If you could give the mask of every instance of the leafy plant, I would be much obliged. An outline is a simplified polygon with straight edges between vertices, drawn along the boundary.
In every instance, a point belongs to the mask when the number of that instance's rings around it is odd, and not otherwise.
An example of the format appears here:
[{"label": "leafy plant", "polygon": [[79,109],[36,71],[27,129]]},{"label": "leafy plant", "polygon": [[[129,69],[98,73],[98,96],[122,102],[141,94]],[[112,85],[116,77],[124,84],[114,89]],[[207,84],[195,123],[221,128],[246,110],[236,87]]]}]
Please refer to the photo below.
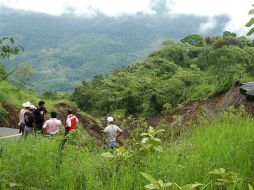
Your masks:
[{"label": "leafy plant", "polygon": [[234,186],[244,181],[243,180],[240,176],[239,178],[239,174],[233,172],[227,171],[225,170],[227,169],[222,168],[218,169],[215,169],[212,171],[208,173],[216,178],[215,181],[215,185],[220,186],[232,186],[232,185]]},{"label": "leafy plant", "polygon": [[161,190],[166,189],[169,187],[175,186],[179,189],[184,190],[193,190],[201,186],[203,186],[203,184],[197,182],[192,184],[188,184],[181,186],[180,187],[177,183],[167,182],[163,182],[161,179],[157,180],[152,176],[146,173],[141,172],[141,173],[145,179],[146,178],[150,183],[151,184],[145,185],[146,190],[147,189],[157,189]]},{"label": "leafy plant", "polygon": [[196,182],[197,183],[182,185],[184,186],[180,186],[175,183],[176,186],[181,190],[193,190],[199,187],[204,185],[204,184]]},{"label": "leafy plant", "polygon": [[142,133],[141,136],[143,137],[140,144],[141,144],[141,146],[140,150],[145,151],[153,150],[154,151],[159,152],[163,152],[163,147],[161,145],[161,141],[160,139],[156,137],[159,133],[161,133],[165,131],[166,130],[162,129],[157,130],[150,126],[147,131],[146,133]]},{"label": "leafy plant", "polygon": [[120,147],[111,152],[109,151],[110,152],[106,152],[100,155],[106,158],[119,159],[123,159],[130,158],[132,156],[131,152],[130,152],[124,147]]},{"label": "leafy plant", "polygon": [[156,189],[160,190],[165,189],[174,185],[173,183],[169,182],[163,182],[163,181],[159,179],[160,180],[157,180],[152,176],[146,173],[141,172],[142,176],[147,179],[150,183],[150,184],[143,186],[147,189]]}]

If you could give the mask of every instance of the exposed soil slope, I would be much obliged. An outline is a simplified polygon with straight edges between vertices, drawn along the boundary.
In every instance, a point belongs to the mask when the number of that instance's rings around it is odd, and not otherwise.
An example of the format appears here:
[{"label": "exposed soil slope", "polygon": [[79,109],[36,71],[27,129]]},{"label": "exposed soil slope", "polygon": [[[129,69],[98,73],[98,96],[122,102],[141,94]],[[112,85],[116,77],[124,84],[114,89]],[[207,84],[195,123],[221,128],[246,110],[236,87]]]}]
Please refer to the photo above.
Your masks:
[{"label": "exposed soil slope", "polygon": [[[165,116],[159,115],[148,119],[148,123],[153,126],[155,126],[164,119],[170,124],[174,124],[178,126],[181,126],[196,118],[198,113],[202,110],[203,111],[210,117],[212,117],[216,116],[221,113],[227,109],[231,106],[238,108],[242,105],[245,107],[247,112],[254,116],[254,102],[252,101],[247,100],[245,96],[240,93],[240,87],[237,85],[230,90],[226,93],[214,96],[212,96],[206,99],[202,100],[198,100],[186,103],[182,108],[166,115]],[[178,119],[174,121],[173,119],[173,115],[179,115]]]},{"label": "exposed soil slope", "polygon": [[18,128],[19,118],[19,109],[17,107],[10,103],[3,103],[2,106],[6,111],[7,113],[6,117],[2,119],[0,119],[0,127],[17,128]]}]

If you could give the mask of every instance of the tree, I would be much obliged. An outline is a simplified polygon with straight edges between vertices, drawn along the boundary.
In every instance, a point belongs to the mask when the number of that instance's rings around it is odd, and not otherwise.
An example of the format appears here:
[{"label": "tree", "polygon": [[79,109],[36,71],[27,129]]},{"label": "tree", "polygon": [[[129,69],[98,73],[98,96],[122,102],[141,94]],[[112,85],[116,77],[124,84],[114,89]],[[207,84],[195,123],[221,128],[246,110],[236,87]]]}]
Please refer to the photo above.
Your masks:
[{"label": "tree", "polygon": [[18,86],[23,87],[29,85],[32,79],[36,73],[35,69],[34,69],[30,63],[23,63],[19,65],[14,74],[13,78],[17,84]]},{"label": "tree", "polygon": [[152,110],[153,113],[157,114],[161,112],[162,110],[163,105],[159,102],[156,94],[153,94],[150,98],[150,103],[149,101],[150,106],[149,104],[151,110]]},{"label": "tree", "polygon": [[84,111],[92,111],[94,107],[95,103],[93,100],[93,93],[89,87],[88,83],[84,82],[83,81],[83,86],[81,86],[77,88],[75,88],[72,98],[72,100],[76,102],[80,108]]},{"label": "tree", "polygon": [[223,33],[223,37],[237,37],[237,34],[229,31],[224,31]]},{"label": "tree", "polygon": [[140,98],[139,96],[135,96],[135,95],[131,93],[133,92],[128,91],[126,95],[123,99],[125,106],[126,110],[125,111],[126,115],[134,115],[140,112],[140,106],[141,102],[139,98]]},{"label": "tree", "polygon": [[[6,37],[4,38],[0,38],[0,58],[7,59],[8,59],[12,56],[17,55],[23,48],[20,46],[14,46],[15,40],[17,39],[13,38],[10,38]],[[0,75],[0,82],[4,81],[5,80],[11,75],[14,73],[17,68],[17,65],[13,70],[8,73],[5,72],[3,76]],[[1,68],[2,70],[4,69],[2,68]]]},{"label": "tree", "polygon": [[[248,23],[246,23],[246,25],[244,26],[249,27],[253,26],[254,22],[254,17],[250,19]],[[254,32],[254,28],[251,28],[247,34],[249,36],[253,34]],[[253,15],[254,13],[254,9],[251,9],[248,14],[251,15]],[[254,3],[252,6],[254,7]]]},{"label": "tree", "polygon": [[197,35],[193,34],[195,35],[191,35],[184,37],[186,38],[181,39],[182,44],[183,43],[187,43],[190,44],[194,46],[201,47],[205,45],[205,41],[204,37],[200,36],[201,35]]}]

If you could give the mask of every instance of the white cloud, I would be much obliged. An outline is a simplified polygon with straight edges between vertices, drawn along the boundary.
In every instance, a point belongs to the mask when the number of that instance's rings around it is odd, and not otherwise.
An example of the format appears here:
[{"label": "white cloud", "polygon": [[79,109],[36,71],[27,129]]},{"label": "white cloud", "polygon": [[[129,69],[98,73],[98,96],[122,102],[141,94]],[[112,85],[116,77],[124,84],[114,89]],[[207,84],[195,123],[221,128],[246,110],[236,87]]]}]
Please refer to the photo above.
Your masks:
[{"label": "white cloud", "polygon": [[[248,12],[251,8],[252,3],[253,5],[253,0],[168,0],[168,5],[170,9],[171,14],[191,14],[201,16],[208,16],[211,18],[220,15],[228,15],[230,19],[225,29],[228,30],[234,31],[240,33],[244,31],[245,30],[244,25],[248,20],[249,19],[248,14]],[[212,23],[210,23],[211,27]],[[207,27],[210,25],[206,25]]]},{"label": "white cloud", "polygon": [[212,17],[209,17],[207,22],[201,23],[200,26],[199,30],[203,33],[205,33],[217,27],[218,25],[218,20],[217,22],[216,18]]},{"label": "white cloud", "polygon": [[56,15],[60,15],[64,13],[69,10],[71,10],[77,15],[92,15],[96,12],[100,12],[108,16],[118,16],[128,14],[135,14],[140,12],[150,14],[156,13],[152,9],[150,5],[150,0],[0,0],[0,4],[11,8],[32,11],[43,12],[47,14]]},{"label": "white cloud", "polygon": [[72,11],[75,15],[84,16],[92,16],[99,12],[108,16],[116,17],[116,16],[137,14],[138,13],[153,14],[157,13],[154,9],[156,3],[164,2],[159,5],[161,6],[166,1],[170,15],[185,14],[191,14],[199,16],[208,16],[208,20],[207,23],[202,23],[200,26],[201,31],[207,31],[211,29],[216,25],[215,16],[221,15],[225,14],[229,16],[230,20],[226,27],[227,30],[231,30],[237,32],[244,31],[244,25],[248,20],[248,12],[254,0],[0,0],[0,4],[11,8],[32,11],[42,12],[53,15],[59,15]]}]

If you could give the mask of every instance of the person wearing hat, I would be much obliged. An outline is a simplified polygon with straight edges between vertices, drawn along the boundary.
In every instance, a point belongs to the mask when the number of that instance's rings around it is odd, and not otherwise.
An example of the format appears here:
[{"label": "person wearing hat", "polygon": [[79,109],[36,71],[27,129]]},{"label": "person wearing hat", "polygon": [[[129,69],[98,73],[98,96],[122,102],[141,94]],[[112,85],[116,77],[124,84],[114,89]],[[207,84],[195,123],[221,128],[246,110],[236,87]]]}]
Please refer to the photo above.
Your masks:
[{"label": "person wearing hat", "polygon": [[23,108],[20,110],[19,117],[19,123],[18,125],[20,130],[19,133],[22,133],[22,137],[24,134],[25,123],[24,118],[24,114],[29,111],[29,109],[31,104],[30,102],[26,102],[22,104]]},{"label": "person wearing hat", "polygon": [[26,138],[29,133],[33,133],[36,127],[35,122],[35,118],[33,113],[35,109],[36,110],[37,109],[34,105],[30,104],[30,105],[27,112],[24,113],[24,121],[25,123],[24,134]]},{"label": "person wearing hat", "polygon": [[113,149],[118,145],[116,141],[117,138],[123,134],[123,132],[118,126],[113,124],[114,119],[112,118],[114,117],[108,117],[107,120],[108,124],[106,128],[103,131],[106,135],[107,136],[106,141],[107,145],[109,148],[113,148]]}]

